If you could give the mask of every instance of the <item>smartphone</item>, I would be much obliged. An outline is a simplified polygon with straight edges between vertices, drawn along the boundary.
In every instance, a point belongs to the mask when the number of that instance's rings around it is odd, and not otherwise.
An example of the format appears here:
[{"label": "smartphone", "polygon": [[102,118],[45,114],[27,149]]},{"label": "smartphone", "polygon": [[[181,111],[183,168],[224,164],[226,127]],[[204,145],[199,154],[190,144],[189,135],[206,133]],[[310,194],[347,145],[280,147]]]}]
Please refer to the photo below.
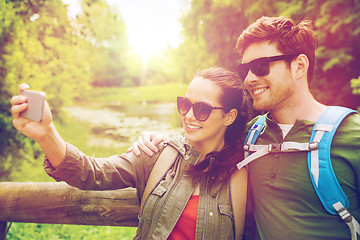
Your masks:
[{"label": "smartphone", "polygon": [[25,90],[20,92],[20,95],[26,96],[27,98],[27,102],[28,106],[27,110],[24,111],[20,113],[20,116],[25,118],[39,122],[43,121],[43,115],[45,102],[45,98],[46,94],[43,92],[37,91]]}]

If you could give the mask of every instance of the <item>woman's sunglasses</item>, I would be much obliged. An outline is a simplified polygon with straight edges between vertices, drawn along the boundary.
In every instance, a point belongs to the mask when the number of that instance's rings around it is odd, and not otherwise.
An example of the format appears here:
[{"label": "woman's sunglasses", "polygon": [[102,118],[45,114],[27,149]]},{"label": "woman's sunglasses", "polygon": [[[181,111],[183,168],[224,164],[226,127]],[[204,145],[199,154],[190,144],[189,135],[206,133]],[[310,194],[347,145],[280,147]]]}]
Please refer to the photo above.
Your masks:
[{"label": "woman's sunglasses", "polygon": [[206,103],[202,102],[197,102],[193,104],[189,99],[182,97],[177,97],[177,104],[178,112],[182,115],[186,115],[192,107],[193,109],[193,113],[195,117],[198,121],[206,121],[209,117],[213,109],[222,109],[226,110],[226,108],[222,107],[213,107]]},{"label": "woman's sunglasses", "polygon": [[269,74],[270,70],[270,62],[273,62],[283,60],[291,60],[295,57],[299,55],[297,54],[293,54],[289,55],[281,55],[268,57],[264,57],[252,60],[251,62],[243,64],[240,64],[236,66],[236,70],[238,73],[241,79],[244,81],[247,75],[249,70],[251,70],[254,75],[259,76],[265,76]]}]

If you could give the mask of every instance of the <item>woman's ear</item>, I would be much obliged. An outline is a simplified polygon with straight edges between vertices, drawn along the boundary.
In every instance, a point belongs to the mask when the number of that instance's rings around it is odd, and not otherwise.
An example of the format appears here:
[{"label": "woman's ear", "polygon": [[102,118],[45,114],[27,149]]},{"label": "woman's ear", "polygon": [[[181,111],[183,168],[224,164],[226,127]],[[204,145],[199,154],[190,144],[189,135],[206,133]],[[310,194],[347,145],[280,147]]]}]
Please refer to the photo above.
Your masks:
[{"label": "woman's ear", "polygon": [[238,113],[237,109],[231,109],[227,114],[226,112],[225,123],[223,123],[227,126],[231,125],[236,119],[236,118],[238,114]]}]

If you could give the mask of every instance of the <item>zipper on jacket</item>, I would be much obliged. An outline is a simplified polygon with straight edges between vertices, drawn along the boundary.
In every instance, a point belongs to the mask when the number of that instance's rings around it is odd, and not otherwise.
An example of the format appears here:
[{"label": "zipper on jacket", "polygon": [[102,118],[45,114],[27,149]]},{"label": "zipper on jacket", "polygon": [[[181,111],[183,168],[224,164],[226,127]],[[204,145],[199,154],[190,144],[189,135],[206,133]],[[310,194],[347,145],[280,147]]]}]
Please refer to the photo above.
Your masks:
[{"label": "zipper on jacket", "polygon": [[[168,191],[167,196],[164,200],[163,206],[166,205],[167,202],[169,198],[172,194],[173,190],[174,192],[175,185],[176,187],[182,178],[185,172],[186,171],[182,171],[179,176],[176,180],[173,185],[173,187],[171,187]],[[154,232],[156,229],[156,227],[155,227],[149,236],[153,236]],[[177,158],[174,162],[173,166],[171,166],[175,168],[175,164],[176,164],[178,160]],[[170,231],[167,236],[168,237],[171,233]],[[156,219],[157,223],[159,220],[160,219]],[[166,172],[165,176],[167,174]],[[154,210],[153,208],[152,212]],[[179,158],[179,155],[178,156]]]}]

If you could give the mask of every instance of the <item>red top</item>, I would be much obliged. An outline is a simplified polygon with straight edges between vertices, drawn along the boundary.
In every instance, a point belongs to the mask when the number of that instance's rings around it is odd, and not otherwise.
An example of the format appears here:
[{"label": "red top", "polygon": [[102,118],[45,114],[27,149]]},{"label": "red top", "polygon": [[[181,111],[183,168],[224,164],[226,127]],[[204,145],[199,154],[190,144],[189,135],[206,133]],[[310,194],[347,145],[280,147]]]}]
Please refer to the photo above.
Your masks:
[{"label": "red top", "polygon": [[195,239],[196,222],[197,218],[198,205],[199,199],[199,195],[192,195],[187,204],[178,221],[170,235],[168,239],[171,240]]}]

